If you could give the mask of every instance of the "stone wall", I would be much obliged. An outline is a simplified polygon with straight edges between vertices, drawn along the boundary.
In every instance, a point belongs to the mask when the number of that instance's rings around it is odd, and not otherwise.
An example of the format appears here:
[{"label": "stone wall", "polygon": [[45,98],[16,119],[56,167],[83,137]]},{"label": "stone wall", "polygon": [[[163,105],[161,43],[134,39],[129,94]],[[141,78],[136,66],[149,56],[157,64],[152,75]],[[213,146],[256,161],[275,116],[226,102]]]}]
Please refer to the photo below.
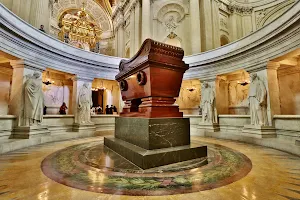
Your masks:
[{"label": "stone wall", "polygon": [[283,115],[299,115],[300,113],[300,89],[299,84],[300,86],[300,66],[293,66],[295,67],[290,67],[284,68],[280,67],[278,71],[279,86],[280,92],[281,113]]},{"label": "stone wall", "polygon": [[199,114],[199,110],[201,95],[201,87],[200,80],[184,80],[181,85],[179,97],[177,99],[175,103],[179,105],[179,107],[180,111],[187,115],[192,114],[198,115]]},{"label": "stone wall", "polygon": [[0,67],[1,70],[0,75],[0,110],[0,115],[7,115],[8,113],[9,100],[10,95],[11,79],[11,75],[6,74],[8,73],[3,73],[3,68]]}]

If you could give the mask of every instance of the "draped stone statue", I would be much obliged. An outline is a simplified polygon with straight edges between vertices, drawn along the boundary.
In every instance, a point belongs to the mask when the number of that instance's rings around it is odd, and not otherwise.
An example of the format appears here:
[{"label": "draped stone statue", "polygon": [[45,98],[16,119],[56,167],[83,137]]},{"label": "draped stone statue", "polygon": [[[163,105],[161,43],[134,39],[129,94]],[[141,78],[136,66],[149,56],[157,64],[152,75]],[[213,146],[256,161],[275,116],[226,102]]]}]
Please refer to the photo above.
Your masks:
[{"label": "draped stone statue", "polygon": [[267,91],[265,86],[262,80],[260,80],[256,73],[252,73],[250,76],[251,80],[251,82],[248,95],[249,107],[251,119],[251,125],[255,125],[266,126],[268,125],[267,110]]},{"label": "draped stone statue", "polygon": [[90,112],[92,104],[92,95],[91,90],[88,83],[84,83],[82,87],[80,89],[78,97],[78,104],[77,108],[78,116],[78,124],[91,124],[91,114]]},{"label": "draped stone statue", "polygon": [[23,126],[30,126],[35,124],[39,124],[42,122],[43,116],[44,99],[43,95],[42,86],[42,81],[39,79],[41,75],[39,72],[34,72],[33,75],[27,75],[26,77],[27,79],[24,84],[23,89],[23,102],[20,102],[22,106],[21,105],[20,125]]},{"label": "draped stone statue", "polygon": [[215,98],[215,93],[212,87],[206,82],[204,82],[203,85],[201,95],[201,102],[200,106],[202,110],[202,122],[205,123],[217,123],[217,114]]}]

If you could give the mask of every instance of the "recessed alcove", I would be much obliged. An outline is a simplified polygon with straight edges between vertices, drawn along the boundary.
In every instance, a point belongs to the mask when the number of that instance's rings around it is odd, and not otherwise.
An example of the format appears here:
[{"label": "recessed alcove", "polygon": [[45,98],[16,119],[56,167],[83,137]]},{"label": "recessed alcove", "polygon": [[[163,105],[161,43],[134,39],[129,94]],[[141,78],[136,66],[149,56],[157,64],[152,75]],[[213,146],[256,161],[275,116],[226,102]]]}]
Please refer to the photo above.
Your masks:
[{"label": "recessed alcove", "polygon": [[300,55],[297,56],[291,57],[289,57],[284,59],[280,61],[279,60],[280,67],[279,67],[277,72],[278,76],[279,91],[280,97],[280,110],[282,115],[300,115]]},{"label": "recessed alcove", "polygon": [[218,112],[220,114],[245,115],[249,114],[247,102],[247,98],[249,86],[250,79],[249,77],[249,73],[244,70],[240,70],[226,74],[218,75],[216,82],[216,96]]},{"label": "recessed alcove", "polygon": [[47,108],[46,109],[46,114],[49,115],[55,115],[59,114],[59,110],[63,103],[64,102],[68,108],[66,111],[66,114],[73,114],[72,104],[73,88],[73,82],[72,78],[75,77],[71,74],[64,72],[47,68],[42,74],[43,89],[44,99],[44,104]]},{"label": "recessed alcove", "polygon": [[180,111],[187,115],[198,115],[199,113],[199,108],[201,96],[201,84],[199,79],[196,79],[192,80],[183,80],[181,85],[179,97],[177,98],[175,103],[179,105],[179,107]]},{"label": "recessed alcove", "polygon": [[10,93],[12,78],[13,73],[13,69],[10,64],[10,62],[11,56],[0,51],[0,94],[0,115],[7,115],[9,111],[9,107]]}]

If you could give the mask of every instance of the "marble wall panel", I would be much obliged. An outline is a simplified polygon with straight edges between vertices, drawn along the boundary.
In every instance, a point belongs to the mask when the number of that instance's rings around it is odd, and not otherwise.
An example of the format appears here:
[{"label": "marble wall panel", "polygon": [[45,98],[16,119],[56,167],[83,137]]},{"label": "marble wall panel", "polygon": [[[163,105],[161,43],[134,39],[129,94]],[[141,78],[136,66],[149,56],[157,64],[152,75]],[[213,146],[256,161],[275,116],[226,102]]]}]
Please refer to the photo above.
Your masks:
[{"label": "marble wall panel", "polygon": [[286,115],[300,115],[300,69],[299,72],[290,74],[288,73],[282,76],[278,76],[279,81],[280,95],[281,110],[281,114]]},{"label": "marble wall panel", "polygon": [[199,110],[201,95],[201,87],[200,80],[184,80],[182,83],[179,96],[176,101],[175,103],[179,105],[179,110],[185,114],[196,114],[196,116],[199,112]]},{"label": "marble wall panel", "polygon": [[0,140],[3,139],[8,139],[11,134],[11,132],[13,128],[15,125],[16,121],[16,117],[11,115],[5,115],[1,116],[0,114]]},{"label": "marble wall panel", "polygon": [[246,125],[250,124],[250,116],[248,115],[219,115],[219,120],[220,130],[226,132],[234,132],[239,131],[236,133],[238,133],[243,130],[244,125]]},{"label": "marble wall panel", "polygon": [[[51,84],[52,85],[43,85],[44,101],[46,107],[47,105],[47,114],[59,114],[59,109],[63,102],[65,102],[68,108],[70,108],[70,104],[72,96],[71,94],[72,92],[72,87],[68,86],[59,86]],[[67,109],[67,114],[69,113],[69,109]]]},{"label": "marble wall panel", "polygon": [[9,100],[10,88],[11,87],[10,83],[11,77],[6,74],[4,74],[0,73],[0,106],[0,115],[7,115],[8,113]]}]

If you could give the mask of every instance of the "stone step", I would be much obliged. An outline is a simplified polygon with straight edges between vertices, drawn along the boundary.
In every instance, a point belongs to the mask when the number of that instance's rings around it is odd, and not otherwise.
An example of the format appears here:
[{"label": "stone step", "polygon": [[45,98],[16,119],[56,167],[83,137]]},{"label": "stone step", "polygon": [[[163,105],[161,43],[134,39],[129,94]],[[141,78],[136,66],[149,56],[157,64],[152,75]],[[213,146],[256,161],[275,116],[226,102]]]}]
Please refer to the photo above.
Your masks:
[{"label": "stone step", "polygon": [[159,149],[151,150],[144,149],[135,145],[114,137],[104,137],[104,145],[117,153],[133,163],[143,169],[147,169],[165,165],[194,159],[198,158],[207,157],[207,146],[192,143],[189,145],[179,146]]}]

